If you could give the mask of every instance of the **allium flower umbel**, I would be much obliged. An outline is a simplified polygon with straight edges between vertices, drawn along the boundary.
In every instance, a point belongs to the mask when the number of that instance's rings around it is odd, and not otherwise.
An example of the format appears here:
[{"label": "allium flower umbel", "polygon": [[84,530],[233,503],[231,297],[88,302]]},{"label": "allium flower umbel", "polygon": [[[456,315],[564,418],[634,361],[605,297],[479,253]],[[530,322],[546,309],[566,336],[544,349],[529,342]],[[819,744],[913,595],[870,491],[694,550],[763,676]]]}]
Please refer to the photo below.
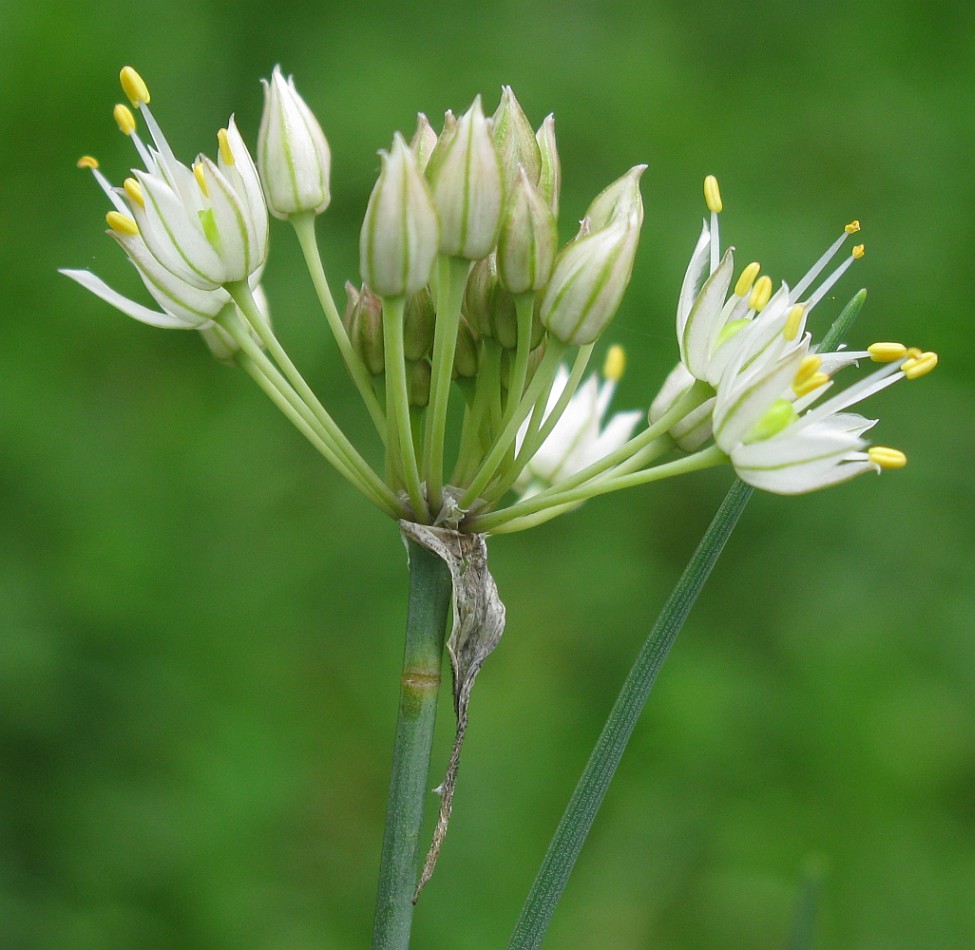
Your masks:
[{"label": "allium flower umbel", "polygon": [[[509,86],[491,120],[485,118],[479,96],[458,121],[448,112],[439,136],[421,113],[411,145],[397,132],[365,211],[360,237],[361,288],[350,287],[345,321],[335,305],[315,238],[314,216],[329,204],[330,150],[315,116],[277,68],[266,85],[257,170],[233,120],[220,132],[216,159],[201,156],[189,167],[177,161],[148,108],[149,93],[138,74],[126,67],[122,85],[150,130],[151,143],[142,143],[130,108],[118,105],[115,120],[133,142],[143,165],[117,189],[90,158],[83,159],[110,201],[109,233],[133,262],[160,311],[129,300],[86,271],[64,272],[118,309],[155,326],[198,329],[217,357],[243,367],[320,453],[356,488],[390,517],[478,532],[515,532],[551,518],[601,494],[728,462],[751,485],[786,494],[807,491],[906,462],[898,450],[868,446],[865,436],[874,422],[848,410],[856,403],[901,378],[918,378],[935,366],[936,355],[894,344],[879,344],[862,352],[819,352],[806,328],[810,315],[847,269],[864,254],[861,244],[824,279],[820,277],[858,224],[854,221],[796,285],[774,284],[755,262],[737,272],[732,249],[722,254],[718,225],[722,204],[716,180],[707,178],[704,195],[710,214],[691,256],[676,308],[678,364],[649,408],[606,415],[623,360],[619,347],[609,348],[603,384],[585,371],[629,284],[644,217],[640,183],[646,165],[634,166],[592,200],[573,239],[557,247],[562,168],[551,114],[535,132]],[[347,371],[361,396],[385,455],[377,471],[337,424],[273,333],[258,283],[268,250],[268,210],[293,224],[315,291]],[[868,359],[884,363],[875,373],[834,395],[833,376]]]}]

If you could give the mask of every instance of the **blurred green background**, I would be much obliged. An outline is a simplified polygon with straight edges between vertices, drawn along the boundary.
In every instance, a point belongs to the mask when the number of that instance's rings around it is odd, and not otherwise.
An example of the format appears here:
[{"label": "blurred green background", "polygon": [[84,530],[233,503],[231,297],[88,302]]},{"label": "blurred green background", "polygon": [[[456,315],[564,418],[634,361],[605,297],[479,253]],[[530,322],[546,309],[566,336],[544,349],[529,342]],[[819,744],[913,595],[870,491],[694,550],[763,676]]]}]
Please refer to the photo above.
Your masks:
[{"label": "blurred green background", "polygon": [[[871,293],[850,344],[900,338],[943,354],[937,374],[872,399],[877,440],[908,452],[909,469],[796,499],[756,495],[667,664],[548,936],[551,948],[783,948],[801,881],[811,859],[825,866],[816,947],[853,950],[975,947],[975,636],[971,326],[975,16],[966,4],[805,3],[570,2],[266,4],[250,0],[157,4],[40,0],[0,8],[0,112],[3,338],[0,377],[0,946],[13,950],[159,948],[282,950],[365,947],[369,939],[404,619],[406,559],[395,528],[352,492],[240,373],[215,364],[196,335],[160,332],[132,323],[54,272],[58,266],[87,267],[142,300],[138,279],[103,232],[104,197],[72,163],[90,151],[117,182],[133,159],[111,119],[120,65],[134,63],[150,83],[155,111],[182,158],[207,148],[231,111],[253,144],[263,101],[257,81],[280,62],[318,114],[333,147],[333,204],[318,227],[333,287],[356,275],[357,229],[379,164],[375,153],[421,109],[435,117],[483,92],[492,111],[502,82],[512,84],[533,122],[556,112],[564,173],[563,238],[602,185],[644,160],[647,219],[635,279],[607,339],[625,344],[631,361],[616,407],[645,406],[676,356],[672,325],[677,289],[703,213],[702,176],[717,173],[725,200],[723,237],[774,274],[794,281],[852,216],[863,220],[867,257],[819,314],[820,327],[861,284]],[[415,918],[417,948],[501,948],[574,782],[635,651],[731,481],[721,469],[591,502],[577,514],[492,544],[492,565],[508,610],[508,633],[478,682],[450,837]],[[357,432],[369,429],[325,335],[288,228],[276,224],[265,282],[280,333],[341,421]],[[451,722],[444,703],[437,762],[445,763]]]}]

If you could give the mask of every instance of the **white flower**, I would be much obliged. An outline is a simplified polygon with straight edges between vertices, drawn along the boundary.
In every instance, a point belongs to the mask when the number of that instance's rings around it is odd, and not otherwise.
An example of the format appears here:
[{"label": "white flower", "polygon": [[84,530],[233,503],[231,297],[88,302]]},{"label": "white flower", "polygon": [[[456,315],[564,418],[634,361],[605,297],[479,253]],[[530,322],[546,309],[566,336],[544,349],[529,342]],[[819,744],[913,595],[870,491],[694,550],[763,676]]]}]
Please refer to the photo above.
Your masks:
[{"label": "white flower", "polygon": [[258,138],[257,162],[269,209],[276,217],[285,218],[292,214],[308,212],[320,215],[330,203],[330,175],[331,159],[329,145],[316,118],[296,90],[292,76],[285,80],[279,66],[275,66],[270,82],[264,80],[265,102]]},{"label": "white flower", "polygon": [[859,230],[859,223],[855,221],[846,226],[842,234],[791,290],[784,282],[774,294],[771,278],[758,276],[760,269],[758,262],[747,264],[732,288],[734,268],[733,248],[720,254],[718,218],[722,206],[716,182],[710,175],[705,184],[705,193],[711,213],[710,225],[705,222],[686,271],[678,302],[676,325],[681,361],[692,376],[715,386],[740,345],[739,331],[760,316],[765,332],[745,337],[752,348],[752,357],[758,357],[769,345],[782,349],[801,338],[809,314],[853,262],[864,254],[862,245],[855,246],[852,256],[843,261],[809,298],[804,300],[803,295],[838,251],[848,237]]},{"label": "white flower", "polygon": [[[869,446],[863,435],[877,422],[845,410],[902,378],[914,379],[931,370],[937,363],[936,354],[897,348],[884,352],[874,346],[868,352],[828,354],[822,357],[811,352],[807,335],[798,343],[770,358],[751,359],[748,345],[740,346],[718,384],[713,417],[714,441],[730,458],[740,479],[756,487],[782,494],[798,494],[840,483],[868,471],[903,467],[907,458],[896,450]],[[830,373],[863,357],[889,361],[879,370],[824,402],[807,408],[832,386]],[[742,335],[761,332],[759,321],[741,331]]]},{"label": "white flower", "polygon": [[[622,349],[613,346],[607,358],[606,377],[602,385],[593,373],[571,397],[562,416],[521,474],[518,487],[522,497],[528,497],[540,490],[580,472],[624,445],[630,438],[643,413],[639,410],[616,413],[603,425],[617,382],[622,372]],[[569,380],[569,372],[560,365],[548,398],[545,418],[553,411]],[[527,427],[527,421],[519,434],[517,447],[520,451]]]}]

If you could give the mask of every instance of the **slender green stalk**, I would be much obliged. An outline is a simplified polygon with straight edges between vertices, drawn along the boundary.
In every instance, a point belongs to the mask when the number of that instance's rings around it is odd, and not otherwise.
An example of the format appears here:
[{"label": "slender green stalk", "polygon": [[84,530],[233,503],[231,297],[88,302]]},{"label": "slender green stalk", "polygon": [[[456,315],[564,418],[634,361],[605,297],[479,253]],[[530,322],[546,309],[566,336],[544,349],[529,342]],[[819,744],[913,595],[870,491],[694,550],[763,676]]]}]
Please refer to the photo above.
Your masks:
[{"label": "slender green stalk", "polygon": [[466,524],[466,530],[481,533],[487,532],[502,533],[507,523],[549,508],[582,502],[598,495],[644,484],[726,463],[729,459],[719,447],[712,446],[694,454],[638,472],[610,477],[597,476],[585,484],[567,490],[533,495],[509,507],[480,516],[474,515]]},{"label": "slender green stalk", "polygon": [[289,219],[293,226],[318,298],[343,360],[360,394],[380,437],[385,445],[387,436],[385,415],[373,389],[369,374],[351,344],[330,290],[315,237],[315,218],[312,213],[291,215]]},{"label": "slender green stalk", "polygon": [[444,561],[416,543],[408,541],[410,582],[406,637],[385,831],[383,843],[372,950],[406,950],[409,945],[413,906],[420,856],[419,838],[421,831],[424,801],[429,792],[429,768],[439,690],[447,613],[450,605],[451,585],[450,573]]},{"label": "slender green stalk", "polygon": [[279,374],[276,378],[247,355],[242,352],[237,357],[238,364],[248,373],[271,400],[314,447],[344,478],[384,512],[394,519],[402,518],[406,511],[390,504],[385,497],[377,495],[359,479],[340,457],[335,454],[321,434],[314,416],[294,393]]},{"label": "slender green stalk", "polygon": [[742,482],[736,481],[722,504],[648,636],[610,714],[554,836],[516,924],[508,950],[526,950],[539,946],[633,730],[661,667],[753,490]]},{"label": "slender green stalk", "polygon": [[505,428],[498,436],[491,450],[459,503],[459,507],[467,508],[478,498],[480,493],[487,485],[515,440],[520,425],[539,397],[548,392],[560,361],[567,348],[565,343],[552,339],[549,343],[544,357],[515,411],[511,416]]},{"label": "slender green stalk", "polygon": [[332,441],[336,450],[367,484],[371,485],[379,494],[387,494],[395,503],[395,497],[388,487],[368,465],[318,399],[287,354],[261,314],[246,280],[226,284],[226,289],[294,389],[321,422],[324,431]]},{"label": "slender green stalk", "polygon": [[431,370],[431,387],[426,426],[423,466],[430,503],[436,513],[442,507],[444,444],[448,404],[461,307],[471,262],[465,259],[442,256],[438,258],[437,311]]},{"label": "slender green stalk", "polygon": [[416,519],[420,521],[427,521],[429,517],[426,500],[422,492],[413,437],[409,403],[404,350],[404,297],[383,298],[383,321],[386,373],[387,417],[391,430],[387,450],[392,453],[397,449],[399,453],[398,469],[402,474]]}]

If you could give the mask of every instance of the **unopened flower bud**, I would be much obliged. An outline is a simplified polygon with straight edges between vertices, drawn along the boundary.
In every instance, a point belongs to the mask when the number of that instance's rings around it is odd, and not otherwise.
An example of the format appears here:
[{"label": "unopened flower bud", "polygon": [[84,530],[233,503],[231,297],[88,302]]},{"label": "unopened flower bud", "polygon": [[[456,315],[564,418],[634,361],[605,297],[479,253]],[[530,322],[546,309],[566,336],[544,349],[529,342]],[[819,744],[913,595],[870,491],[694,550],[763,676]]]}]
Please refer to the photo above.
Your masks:
[{"label": "unopened flower bud", "polygon": [[444,159],[447,150],[457,131],[458,121],[451,110],[447,110],[444,115],[444,124],[434,147],[428,157],[424,172],[428,181],[432,181]]},{"label": "unopened flower bud", "polygon": [[465,291],[463,311],[475,332],[480,336],[496,339],[504,348],[514,348],[517,344],[517,314],[513,296],[502,287],[498,279],[496,258],[493,254],[480,261],[472,268]]},{"label": "unopened flower bud", "polygon": [[424,113],[418,113],[417,120],[417,128],[410,145],[416,157],[417,165],[421,173],[425,172],[431,156],[438,143],[438,138]]},{"label": "unopened flower bud", "polygon": [[407,360],[420,360],[431,352],[434,339],[436,312],[431,294],[425,286],[406,300],[404,311],[404,350]]},{"label": "unopened flower bud", "polygon": [[503,286],[512,293],[518,294],[543,288],[551,276],[558,247],[558,235],[556,219],[538,189],[531,181],[523,167],[509,195],[498,240],[497,259],[498,276]]},{"label": "unopened flower bud", "polygon": [[407,381],[407,393],[409,405],[415,408],[425,408],[429,402],[431,378],[431,367],[429,361],[424,360],[406,360],[405,366]]},{"label": "unopened flower bud", "polygon": [[442,254],[479,260],[487,256],[495,246],[501,218],[503,191],[501,167],[496,147],[482,110],[479,96],[458,122],[456,131],[447,145],[442,160],[435,163],[436,154],[431,159],[431,173],[432,193],[441,224],[439,249]]},{"label": "unopened flower bud", "polygon": [[559,340],[570,345],[584,345],[595,341],[615,313],[630,279],[640,231],[634,221],[619,217],[610,225],[580,237],[563,248],[556,261],[554,271],[542,301],[540,315],[542,323]]},{"label": "unopened flower bud", "polygon": [[503,86],[500,103],[493,117],[493,134],[500,158],[506,194],[510,192],[519,174],[519,166],[523,167],[532,185],[538,182],[541,169],[541,154],[534,132],[509,85]]},{"label": "unopened flower bud", "polygon": [[438,217],[429,189],[417,166],[415,156],[400,134],[396,133],[390,153],[381,153],[382,167],[379,179],[371,194],[362,229],[360,243],[360,268],[364,282],[376,293],[385,297],[408,295],[419,290],[427,283],[437,251],[438,237]]},{"label": "unopened flower bud", "polygon": [[538,182],[539,190],[551,209],[554,216],[558,217],[561,182],[561,167],[556,142],[554,122],[554,115],[550,114],[546,118],[536,134],[536,140],[539,147],[541,164]]},{"label": "unopened flower bud", "polygon": [[264,80],[265,102],[258,138],[257,163],[268,208],[276,217],[285,218],[292,214],[310,212],[320,215],[330,203],[330,148],[318,122],[295,88],[293,78],[284,79],[279,66],[275,66],[270,82]]},{"label": "unopened flower bud", "polygon": [[474,378],[478,371],[478,353],[477,342],[474,332],[466,319],[461,315],[458,326],[457,341],[454,354],[453,377]]},{"label": "unopened flower bud", "polygon": [[623,176],[608,186],[593,201],[584,216],[589,220],[592,230],[598,230],[609,225],[620,216],[635,220],[637,228],[642,226],[644,214],[642,199],[639,187],[640,180],[647,166],[639,165],[633,167]]},{"label": "unopened flower bud", "polygon": [[352,347],[370,374],[375,376],[385,373],[382,301],[364,285],[359,292],[350,284],[346,284],[350,304],[346,312],[346,327]]}]

